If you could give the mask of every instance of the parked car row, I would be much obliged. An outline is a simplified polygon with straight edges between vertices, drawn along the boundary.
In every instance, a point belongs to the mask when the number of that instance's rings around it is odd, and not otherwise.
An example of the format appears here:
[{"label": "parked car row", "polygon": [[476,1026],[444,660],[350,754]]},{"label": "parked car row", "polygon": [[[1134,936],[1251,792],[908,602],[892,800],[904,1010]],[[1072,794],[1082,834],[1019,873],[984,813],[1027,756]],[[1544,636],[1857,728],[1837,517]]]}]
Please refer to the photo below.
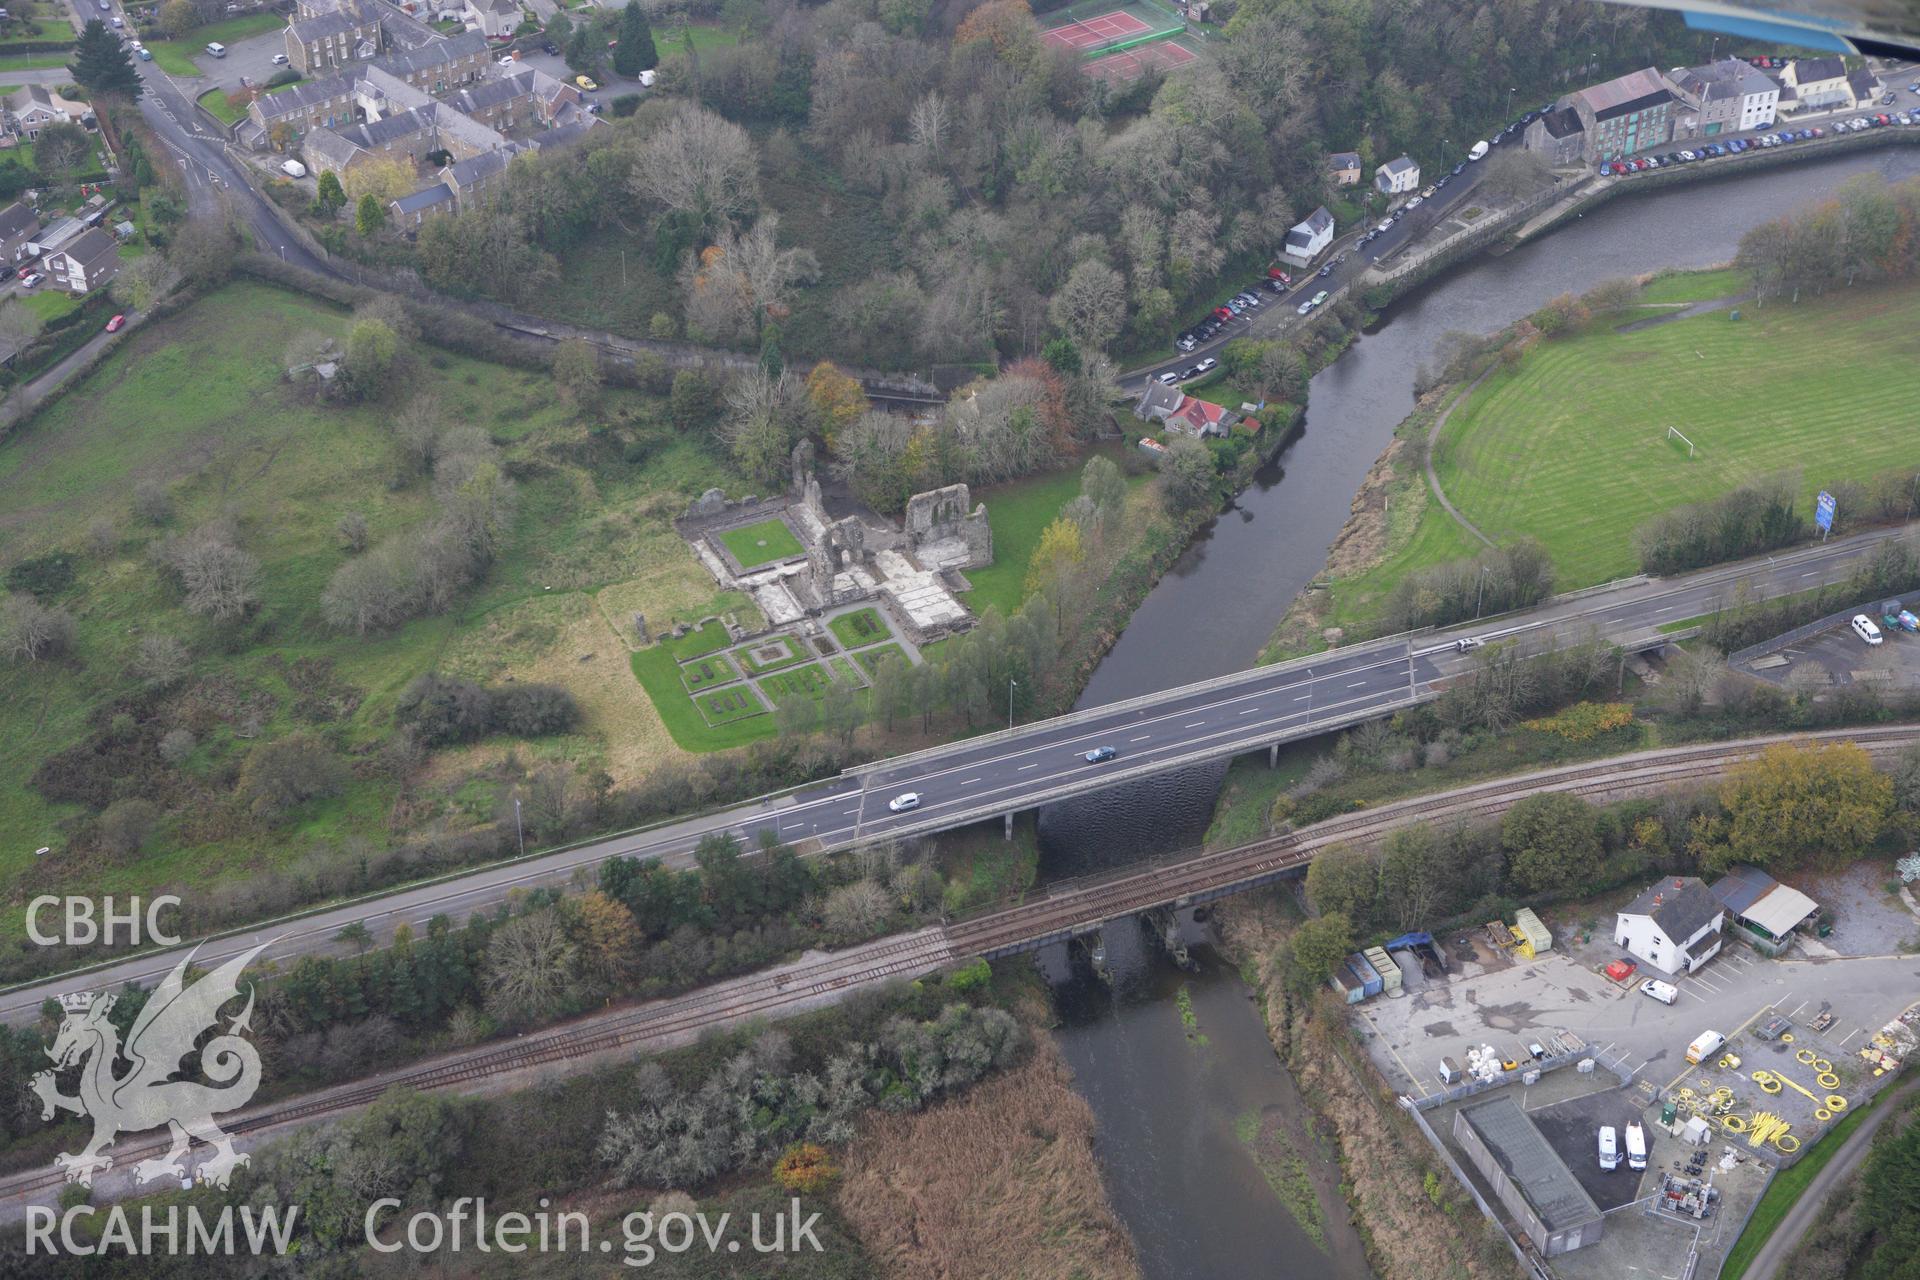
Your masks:
[{"label": "parked car row", "polygon": [[[1256,282],[1214,308],[1208,317],[1199,324],[1177,336],[1175,346],[1182,353],[1191,352],[1199,345],[1209,340],[1235,318],[1258,310],[1265,303],[1258,293],[1260,283]],[[1276,292],[1283,292],[1292,280],[1283,273],[1270,272],[1267,284]]]},{"label": "parked car row", "polygon": [[1217,359],[1208,356],[1184,371],[1167,370],[1158,376],[1158,380],[1162,385],[1171,386],[1184,381],[1203,376],[1217,367]]},{"label": "parked car row", "polygon": [[[1768,149],[1827,136],[1827,130],[1820,127],[1779,130],[1753,138],[1742,138],[1702,144],[1696,149],[1599,163],[1596,171],[1603,176],[1628,174],[1706,159],[1739,154],[1756,149]],[[1836,134],[1890,126],[1912,126],[1920,123],[1920,112],[1903,111],[1871,114],[1837,122],[1831,126]]]}]

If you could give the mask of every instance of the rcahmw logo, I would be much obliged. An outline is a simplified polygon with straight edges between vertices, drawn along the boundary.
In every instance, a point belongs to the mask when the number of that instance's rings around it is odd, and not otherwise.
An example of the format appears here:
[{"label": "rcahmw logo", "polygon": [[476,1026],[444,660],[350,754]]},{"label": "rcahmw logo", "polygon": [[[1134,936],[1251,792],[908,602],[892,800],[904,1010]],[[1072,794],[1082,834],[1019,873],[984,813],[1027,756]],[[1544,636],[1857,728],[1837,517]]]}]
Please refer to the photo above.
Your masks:
[{"label": "rcahmw logo", "polygon": [[[45,1120],[64,1109],[94,1120],[94,1133],[79,1152],[57,1154],[55,1163],[70,1181],[91,1187],[96,1174],[115,1166],[108,1149],[117,1137],[166,1126],[172,1143],[163,1156],[139,1161],[132,1170],[136,1184],[188,1178],[187,1156],[195,1138],[214,1149],[198,1170],[201,1181],[225,1188],[234,1169],[250,1161],[212,1118],[246,1105],[260,1085],[259,1051],[240,1034],[248,1030],[255,992],[248,983],[245,1006],[198,1050],[199,1073],[213,1085],[174,1078],[202,1035],[215,1028],[223,1008],[240,997],[241,972],[270,943],[263,943],[231,959],[189,987],[184,978],[195,953],[186,955],[150,995],[123,1042],[109,1015],[116,997],[88,992],[61,997],[65,1016],[48,1054],[56,1066],[33,1076],[32,1087],[42,1100]],[[169,1250],[233,1237],[230,1207],[211,1226],[189,1205],[187,1229],[179,1231],[172,1216],[161,1227],[158,1209],[142,1213],[143,1231],[135,1232],[123,1209],[108,1210],[108,1226],[118,1244],[131,1248],[163,1236]],[[242,1213],[245,1236],[252,1244],[283,1243],[298,1210],[289,1208],[283,1229],[276,1215]],[[37,1205],[29,1210],[29,1249],[37,1242],[53,1249],[55,1211]],[[83,1205],[59,1215],[61,1244],[85,1243],[73,1235],[74,1218],[101,1212]],[[77,1093],[71,1096],[58,1092],[58,1073],[77,1070]],[[122,1059],[131,1065],[117,1075],[114,1068]]]}]

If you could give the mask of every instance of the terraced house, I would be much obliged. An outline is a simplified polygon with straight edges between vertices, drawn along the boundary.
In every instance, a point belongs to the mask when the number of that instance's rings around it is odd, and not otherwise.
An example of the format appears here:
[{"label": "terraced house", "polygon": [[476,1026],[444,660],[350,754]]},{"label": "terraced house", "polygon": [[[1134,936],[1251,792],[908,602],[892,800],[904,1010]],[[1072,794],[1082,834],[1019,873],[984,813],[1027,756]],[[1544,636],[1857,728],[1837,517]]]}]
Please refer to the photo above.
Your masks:
[{"label": "terraced house", "polygon": [[1742,59],[1728,58],[1704,66],[1676,68],[1667,75],[1675,96],[1673,138],[1679,140],[1772,127],[1780,98],[1780,84]]},{"label": "terraced house", "polygon": [[1584,130],[1586,163],[1618,159],[1666,146],[1672,139],[1674,94],[1661,72],[1648,67],[1568,95],[1559,105],[1573,108]]}]

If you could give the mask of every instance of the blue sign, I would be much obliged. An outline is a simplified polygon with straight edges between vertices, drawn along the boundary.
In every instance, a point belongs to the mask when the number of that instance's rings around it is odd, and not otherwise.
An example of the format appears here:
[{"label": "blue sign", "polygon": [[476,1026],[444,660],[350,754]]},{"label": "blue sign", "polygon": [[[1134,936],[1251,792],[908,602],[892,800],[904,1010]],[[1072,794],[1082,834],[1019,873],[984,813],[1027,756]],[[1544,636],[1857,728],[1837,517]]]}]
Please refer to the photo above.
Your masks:
[{"label": "blue sign", "polygon": [[1830,493],[1822,490],[1817,496],[1815,521],[1817,528],[1824,532],[1831,531],[1836,508],[1836,501]]}]

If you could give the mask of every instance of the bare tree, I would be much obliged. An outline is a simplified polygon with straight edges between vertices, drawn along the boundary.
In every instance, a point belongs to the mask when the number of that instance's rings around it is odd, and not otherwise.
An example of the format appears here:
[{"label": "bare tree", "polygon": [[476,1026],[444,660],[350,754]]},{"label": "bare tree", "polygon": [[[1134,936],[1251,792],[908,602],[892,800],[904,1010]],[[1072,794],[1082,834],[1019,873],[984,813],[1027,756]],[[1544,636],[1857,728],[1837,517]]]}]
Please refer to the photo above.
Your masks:
[{"label": "bare tree", "polygon": [[191,665],[192,657],[187,647],[178,637],[165,633],[152,633],[142,637],[137,647],[133,667],[135,673],[154,686],[164,687],[175,683],[185,676]]},{"label": "bare tree", "polygon": [[688,262],[682,274],[688,328],[717,341],[742,341],[756,337],[764,320],[785,318],[789,296],[794,286],[818,278],[819,263],[810,249],[778,247],[778,218],[770,214],[760,219],[750,231],[736,233],[731,227],[723,228],[713,244]]},{"label": "bare tree", "polygon": [[663,205],[705,229],[741,216],[758,207],[758,158],[751,138],[742,128],[703,108],[689,105],[640,145],[629,182],[635,195]]},{"label": "bare tree", "polygon": [[550,907],[512,920],[494,932],[487,947],[487,1010],[502,1022],[513,1024],[553,1014],[561,1007],[576,978],[577,952],[555,912]]},{"label": "bare tree", "polygon": [[1083,260],[1073,268],[1049,305],[1050,319],[1085,351],[1103,351],[1126,321],[1126,286],[1119,272],[1099,260]]},{"label": "bare tree", "polygon": [[760,483],[777,482],[788,466],[795,433],[803,418],[803,402],[790,375],[771,376],[763,369],[755,369],[733,380],[726,393],[727,410],[717,430],[743,471]]},{"label": "bare tree", "polygon": [[0,650],[16,661],[36,661],[60,655],[70,646],[74,629],[73,618],[63,610],[45,606],[26,593],[11,593],[0,604]]},{"label": "bare tree", "polygon": [[262,568],[254,556],[233,546],[216,532],[202,531],[189,537],[174,555],[174,564],[186,592],[185,607],[190,611],[221,622],[240,617],[258,602]]},{"label": "bare tree", "polygon": [[421,392],[411,397],[394,418],[392,429],[399,456],[398,469],[402,481],[409,481],[425,473],[432,459],[436,441],[442,430],[444,415],[438,398],[429,392]]}]

